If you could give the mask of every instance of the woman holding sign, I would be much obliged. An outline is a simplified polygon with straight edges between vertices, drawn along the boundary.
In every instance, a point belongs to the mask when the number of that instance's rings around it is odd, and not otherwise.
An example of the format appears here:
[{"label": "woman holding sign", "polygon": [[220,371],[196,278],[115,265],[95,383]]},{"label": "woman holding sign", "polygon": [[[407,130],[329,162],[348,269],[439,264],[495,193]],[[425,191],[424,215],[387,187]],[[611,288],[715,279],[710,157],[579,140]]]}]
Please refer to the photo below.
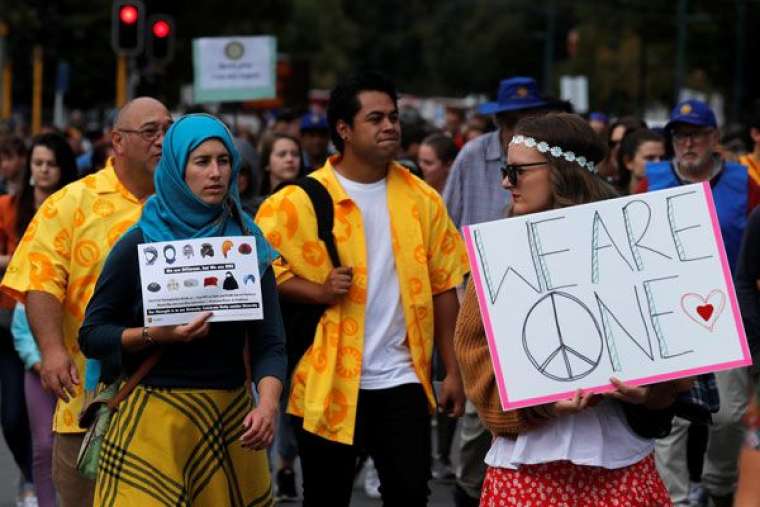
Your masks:
[{"label": "woman holding sign", "polygon": [[[482,492],[481,506],[502,505],[505,499],[515,505],[546,505],[555,503],[583,506],[627,505],[644,507],[670,505],[668,494],[654,466],[654,440],[637,434],[627,422],[625,405],[657,410],[672,404],[676,393],[689,388],[689,382],[679,381],[643,387],[633,387],[611,378],[617,390],[602,396],[578,391],[572,399],[508,412],[502,411],[474,285],[471,279],[467,287],[457,324],[455,345],[468,398],[476,405],[480,418],[495,436],[485,462],[489,465]],[[614,190],[595,174],[595,165],[605,157],[605,148],[582,117],[564,113],[522,119],[517,125],[509,147],[502,185],[512,193],[512,217],[592,202],[617,196]]]},{"label": "woman holding sign", "polygon": [[[250,217],[241,210],[237,182],[240,158],[227,127],[209,115],[188,115],[175,122],[165,135],[162,157],[155,171],[155,194],[146,203],[140,221],[121,238],[109,255],[90,302],[80,334],[80,344],[86,356],[102,361],[103,381],[112,382],[120,375],[132,376],[146,358],[161,350],[158,360],[113,415],[99,457],[95,505],[239,505],[268,504],[272,493],[265,449],[272,443],[287,360],[274,278],[269,265],[274,253]],[[144,327],[138,251],[140,243],[238,236],[249,233],[255,238],[261,283],[264,320],[243,322],[208,322],[211,312],[202,313],[183,326]],[[246,361],[259,393],[259,404],[254,408],[246,372]]]}]

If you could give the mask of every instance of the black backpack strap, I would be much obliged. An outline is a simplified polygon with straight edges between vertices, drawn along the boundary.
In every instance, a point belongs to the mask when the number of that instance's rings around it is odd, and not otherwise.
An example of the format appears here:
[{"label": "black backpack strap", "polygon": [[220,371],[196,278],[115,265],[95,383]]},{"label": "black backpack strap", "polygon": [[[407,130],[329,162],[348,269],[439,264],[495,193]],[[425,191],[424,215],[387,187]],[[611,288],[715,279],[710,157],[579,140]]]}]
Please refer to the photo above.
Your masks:
[{"label": "black backpack strap", "polygon": [[317,229],[318,237],[326,246],[328,254],[334,267],[341,267],[340,260],[335,243],[332,231],[334,223],[334,215],[333,200],[326,188],[319,181],[314,178],[308,177],[303,177],[280,186],[278,190],[288,185],[296,185],[303,189],[309,197],[317,219]]}]

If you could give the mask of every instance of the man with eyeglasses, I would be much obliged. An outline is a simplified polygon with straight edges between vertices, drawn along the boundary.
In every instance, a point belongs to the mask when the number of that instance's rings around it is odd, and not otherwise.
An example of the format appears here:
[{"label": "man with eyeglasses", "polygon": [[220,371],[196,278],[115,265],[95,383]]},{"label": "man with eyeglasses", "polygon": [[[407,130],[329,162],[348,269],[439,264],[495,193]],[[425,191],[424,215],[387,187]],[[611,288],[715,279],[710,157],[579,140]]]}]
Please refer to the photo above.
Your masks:
[{"label": "man with eyeglasses", "polygon": [[[710,183],[726,251],[730,266],[734,270],[748,214],[760,201],[760,189],[742,165],[724,161],[715,153],[720,138],[715,115],[708,105],[698,100],[686,100],[675,106],[665,130],[672,140],[674,155],[673,161],[647,164],[647,190],[657,190],[706,181]],[[747,408],[750,379],[748,369],[735,369],[715,374],[720,401],[720,410],[713,414],[702,479],[704,487],[716,507],[732,505],[737,476],[737,460],[744,434],[741,419]],[[686,457],[686,442],[690,421],[676,416],[671,434],[657,442],[656,453],[657,465],[675,505],[689,505],[689,476]],[[709,411],[705,419],[710,422]]]},{"label": "man with eyeglasses", "polygon": [[83,478],[77,471],[76,462],[83,435],[77,419],[83,404],[84,357],[78,348],[78,332],[100,271],[111,248],[125,231],[139,219],[144,201],[153,191],[153,171],[161,156],[163,137],[172,120],[167,108],[157,100],[142,96],[130,102],[121,109],[111,135],[114,155],[102,170],[70,184],[48,198],[40,208],[27,229],[6,271],[0,289],[25,304],[28,319],[42,356],[41,378],[44,386],[56,394],[59,399],[54,417],[53,479],[62,507],[93,505],[94,482]]}]

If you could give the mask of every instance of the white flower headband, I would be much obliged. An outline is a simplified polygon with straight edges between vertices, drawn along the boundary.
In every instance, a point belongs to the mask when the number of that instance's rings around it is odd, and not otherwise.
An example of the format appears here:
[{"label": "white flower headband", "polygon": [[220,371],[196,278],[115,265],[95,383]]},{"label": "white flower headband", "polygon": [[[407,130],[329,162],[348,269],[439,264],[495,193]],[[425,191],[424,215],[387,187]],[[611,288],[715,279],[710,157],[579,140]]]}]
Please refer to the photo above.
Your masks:
[{"label": "white flower headband", "polygon": [[543,141],[538,141],[534,138],[521,135],[517,135],[512,138],[509,144],[522,145],[535,149],[543,154],[549,153],[552,157],[559,158],[561,157],[568,162],[575,162],[592,173],[596,174],[596,169],[594,163],[582,156],[578,157],[571,151],[565,151],[561,148],[557,146],[549,146],[549,144]]}]

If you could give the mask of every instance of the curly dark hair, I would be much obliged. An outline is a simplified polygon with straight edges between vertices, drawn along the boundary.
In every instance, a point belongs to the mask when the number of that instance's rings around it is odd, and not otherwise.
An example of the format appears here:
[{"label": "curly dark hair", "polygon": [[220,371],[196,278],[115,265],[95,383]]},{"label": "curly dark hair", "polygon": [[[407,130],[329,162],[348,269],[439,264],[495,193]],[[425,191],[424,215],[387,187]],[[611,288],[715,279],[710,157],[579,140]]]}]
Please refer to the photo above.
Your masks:
[{"label": "curly dark hair", "polygon": [[354,117],[362,107],[358,97],[361,92],[368,91],[379,91],[388,95],[396,106],[398,101],[397,92],[394,84],[386,76],[374,71],[365,71],[353,75],[341,82],[331,91],[327,111],[327,118],[331,139],[337,151],[342,153],[344,149],[344,143],[337,130],[337,121],[342,120],[349,125],[353,126]]}]

